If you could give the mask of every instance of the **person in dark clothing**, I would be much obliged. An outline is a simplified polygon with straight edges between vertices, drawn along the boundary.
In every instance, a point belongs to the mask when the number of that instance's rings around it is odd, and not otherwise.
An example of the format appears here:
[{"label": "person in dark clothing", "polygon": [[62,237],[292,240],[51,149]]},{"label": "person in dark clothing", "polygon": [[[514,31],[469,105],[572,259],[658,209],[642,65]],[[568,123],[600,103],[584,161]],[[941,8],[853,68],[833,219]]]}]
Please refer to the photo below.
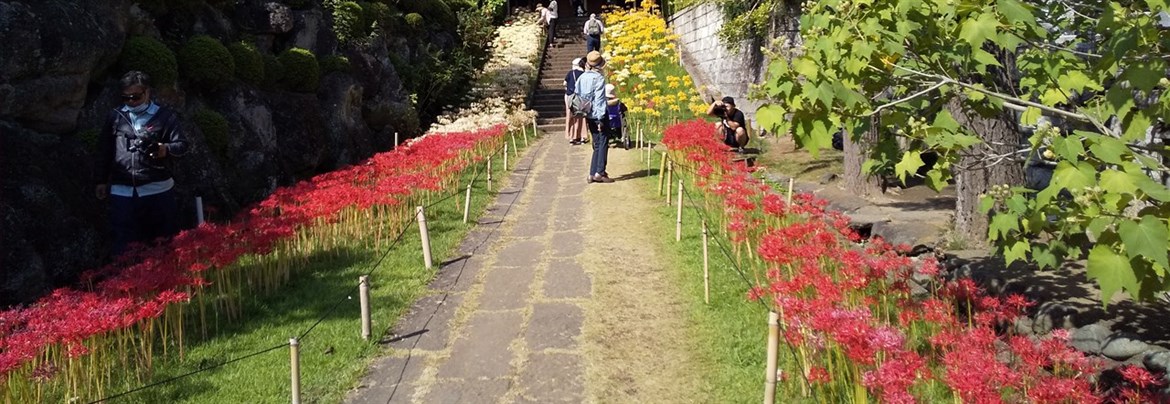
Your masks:
[{"label": "person in dark clothing", "polygon": [[111,251],[115,256],[125,251],[128,244],[135,242],[149,242],[161,237],[169,237],[178,232],[177,204],[173,190],[172,159],[188,153],[189,145],[183,133],[178,114],[171,108],[153,103],[148,75],[139,71],[125,73],[121,80],[123,106],[116,108],[109,112],[106,122],[99,135],[95,172],[95,196],[100,200],[110,199],[110,217],[113,240]]},{"label": "person in dark clothing", "polygon": [[570,144],[576,145],[588,142],[587,130],[585,126],[585,118],[577,116],[571,113],[570,106],[572,95],[574,94],[577,78],[581,76],[584,72],[584,58],[577,58],[572,61],[572,68],[568,72],[564,80],[564,84],[566,89],[565,100],[566,110],[566,130],[565,135]]},{"label": "person in dark clothing", "polygon": [[722,100],[713,102],[706,113],[709,115],[721,117],[721,122],[718,127],[724,143],[734,151],[742,153],[749,140],[746,130],[746,121],[743,112],[736,108],[734,98],[726,95]]}]

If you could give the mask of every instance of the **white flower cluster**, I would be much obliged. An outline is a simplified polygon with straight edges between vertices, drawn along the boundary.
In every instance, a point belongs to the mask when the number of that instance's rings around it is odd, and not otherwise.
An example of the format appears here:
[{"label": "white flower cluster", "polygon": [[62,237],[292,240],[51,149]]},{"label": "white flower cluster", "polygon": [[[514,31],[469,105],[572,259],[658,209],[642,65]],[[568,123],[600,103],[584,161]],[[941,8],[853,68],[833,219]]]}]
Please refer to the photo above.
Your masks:
[{"label": "white flower cluster", "polygon": [[535,111],[523,109],[530,84],[538,72],[536,64],[544,38],[541,28],[537,25],[538,13],[524,13],[516,16],[513,23],[496,28],[496,38],[492,43],[491,56],[477,77],[469,98],[474,101],[462,108],[448,107],[428,133],[459,132],[481,129],[505,123],[514,128],[522,127],[536,116]]}]

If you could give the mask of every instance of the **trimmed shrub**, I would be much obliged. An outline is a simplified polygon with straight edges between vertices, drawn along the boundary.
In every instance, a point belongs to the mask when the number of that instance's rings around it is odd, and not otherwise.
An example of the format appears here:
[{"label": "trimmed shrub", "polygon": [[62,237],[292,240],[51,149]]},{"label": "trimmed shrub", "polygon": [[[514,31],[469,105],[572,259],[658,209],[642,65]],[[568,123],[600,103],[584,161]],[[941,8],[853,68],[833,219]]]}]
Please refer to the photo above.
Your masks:
[{"label": "trimmed shrub", "polygon": [[366,3],[360,3],[364,11],[364,19],[367,26],[375,24],[380,28],[385,28],[392,14],[390,7],[385,4],[377,2],[370,2]]},{"label": "trimmed shrub", "polygon": [[264,59],[253,44],[241,41],[229,45],[228,50],[231,54],[235,64],[235,73],[237,78],[244,82],[255,85],[261,83],[264,79]]},{"label": "trimmed shrub", "polygon": [[210,150],[219,157],[221,161],[226,161],[229,143],[229,124],[225,117],[221,114],[209,108],[201,108],[193,115],[193,121],[203,134],[205,138]]},{"label": "trimmed shrub", "polygon": [[337,5],[333,11],[334,32],[340,43],[349,43],[357,39],[363,38],[367,35],[369,24],[365,19],[365,13],[361,5],[353,1],[344,1]]},{"label": "trimmed shrub", "polygon": [[278,58],[284,70],[280,82],[285,89],[300,92],[315,92],[319,85],[320,67],[314,54],[309,50],[298,48],[292,48],[281,53]]},{"label": "trimmed shrub", "polygon": [[407,26],[414,30],[420,30],[423,28],[424,20],[423,16],[418,13],[410,13],[405,15],[404,19]]},{"label": "trimmed shrub", "polygon": [[266,89],[273,90],[277,88],[284,74],[285,69],[283,65],[275,55],[264,55],[263,57],[264,74],[261,83],[261,87]]},{"label": "trimmed shrub", "polygon": [[143,71],[151,77],[153,85],[157,87],[171,87],[178,78],[178,65],[175,54],[161,42],[153,38],[144,36],[134,36],[127,40],[123,48],[119,64],[122,73],[133,70]]},{"label": "trimmed shrub", "polygon": [[346,73],[350,72],[352,67],[348,58],[340,55],[329,55],[320,59],[320,67],[322,76],[326,75],[332,72],[341,72]]},{"label": "trimmed shrub", "polygon": [[212,91],[218,91],[231,83],[236,67],[232,53],[219,41],[209,36],[199,35],[190,39],[180,52],[181,65],[183,74],[188,81],[197,86]]}]

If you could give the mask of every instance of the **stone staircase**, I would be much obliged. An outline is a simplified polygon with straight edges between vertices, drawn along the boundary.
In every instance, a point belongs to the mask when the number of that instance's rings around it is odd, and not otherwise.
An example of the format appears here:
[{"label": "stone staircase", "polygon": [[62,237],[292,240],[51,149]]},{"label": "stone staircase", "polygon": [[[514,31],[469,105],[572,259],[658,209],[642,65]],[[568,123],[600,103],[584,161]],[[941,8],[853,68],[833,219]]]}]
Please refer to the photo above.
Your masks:
[{"label": "stone staircase", "polygon": [[556,38],[548,47],[538,75],[539,82],[532,96],[530,107],[538,113],[537,125],[539,129],[548,134],[563,134],[565,122],[564,89],[563,83],[564,77],[571,67],[572,60],[579,57],[584,57],[586,46],[581,30],[588,17],[562,16],[558,18]]}]

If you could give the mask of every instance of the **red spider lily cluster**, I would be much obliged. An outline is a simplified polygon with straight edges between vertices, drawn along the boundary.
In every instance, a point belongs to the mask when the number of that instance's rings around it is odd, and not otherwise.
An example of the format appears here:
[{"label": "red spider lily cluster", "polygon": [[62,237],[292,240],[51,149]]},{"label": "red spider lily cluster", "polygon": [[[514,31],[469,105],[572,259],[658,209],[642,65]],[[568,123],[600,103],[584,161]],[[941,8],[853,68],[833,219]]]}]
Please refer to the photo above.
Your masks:
[{"label": "red spider lily cluster", "polygon": [[[108,266],[86,272],[82,281],[90,287],[79,289],[59,289],[29,306],[0,311],[0,395],[4,402],[34,402],[46,400],[44,383],[56,384],[58,394],[98,398],[112,376],[129,370],[141,375],[149,370],[156,340],[182,349],[183,306],[197,306],[200,313],[209,309],[232,318],[241,297],[274,288],[288,280],[296,260],[343,243],[366,242],[376,245],[389,235],[371,229],[410,225],[416,204],[422,204],[440,191],[456,189],[462,174],[500,148],[506,128],[502,125],[483,130],[426,136],[405,147],[376,155],[356,166],[318,176],[272,193],[270,197],[226,223],[207,223],[176,235],[170,242],[156,246],[137,246]],[[261,265],[237,265],[243,260],[251,260]]]},{"label": "red spider lily cluster", "polygon": [[915,259],[904,255],[910,248],[891,245],[878,238],[863,241],[842,214],[825,210],[828,203],[805,193],[783,197],[752,175],[742,163],[733,163],[707,122],[697,120],[670,126],[662,138],[672,159],[694,174],[694,182],[707,196],[704,207],[725,229],[735,245],[740,265],[752,271],[758,285],[748,292],[748,299],[765,299],[781,316],[783,337],[798,357],[791,373],[800,375],[801,393],[829,402],[864,402],[874,396],[882,402],[904,403],[946,400],[983,403],[1014,402],[1053,403],[1150,402],[1161,378],[1134,366],[1121,369],[1121,388],[1105,390],[1097,381],[1102,365],[1069,346],[1066,331],[1057,331],[1043,338],[1014,335],[1004,330],[1033,303],[1019,295],[991,296],[969,279],[943,281],[938,277],[940,269],[934,258]]}]

